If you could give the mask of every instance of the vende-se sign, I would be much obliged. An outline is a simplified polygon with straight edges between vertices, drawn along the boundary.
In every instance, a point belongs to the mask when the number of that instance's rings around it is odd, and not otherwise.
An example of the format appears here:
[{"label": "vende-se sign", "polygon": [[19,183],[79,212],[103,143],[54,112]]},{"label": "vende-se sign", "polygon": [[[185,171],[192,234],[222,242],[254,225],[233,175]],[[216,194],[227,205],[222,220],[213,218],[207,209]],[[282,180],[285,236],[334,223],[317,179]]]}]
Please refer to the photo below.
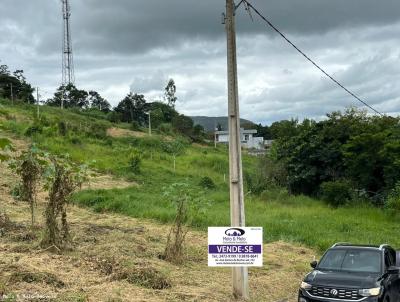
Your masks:
[{"label": "vende-se sign", "polygon": [[261,267],[263,264],[263,231],[262,227],[245,227],[241,228],[233,227],[208,227],[208,266],[217,267],[225,267],[254,266]]}]

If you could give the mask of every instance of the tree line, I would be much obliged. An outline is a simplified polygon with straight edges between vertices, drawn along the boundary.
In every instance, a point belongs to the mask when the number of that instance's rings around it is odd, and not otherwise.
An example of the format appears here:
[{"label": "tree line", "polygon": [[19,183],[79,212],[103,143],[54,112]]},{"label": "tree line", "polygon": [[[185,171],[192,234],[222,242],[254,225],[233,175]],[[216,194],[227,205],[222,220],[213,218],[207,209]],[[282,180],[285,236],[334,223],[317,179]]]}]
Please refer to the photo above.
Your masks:
[{"label": "tree line", "polygon": [[385,206],[394,201],[400,205],[400,196],[393,196],[400,191],[400,118],[385,116],[370,116],[366,112],[355,109],[349,109],[344,112],[335,112],[328,114],[326,120],[316,121],[307,119],[301,122],[297,120],[283,121],[279,122],[274,125],[276,140],[270,153],[264,163],[264,169],[269,171],[263,177],[273,183],[286,186],[292,194],[304,194],[321,197],[336,206],[360,200],[368,201],[376,205]]},{"label": "tree line", "polygon": [[170,79],[164,89],[164,101],[155,101],[149,102],[143,94],[130,92],[118,103],[116,107],[112,108],[109,102],[105,99],[96,91],[86,91],[77,89],[74,85],[60,86],[52,99],[47,100],[46,104],[50,106],[60,106],[62,100],[65,108],[77,108],[82,111],[97,112],[103,113],[105,118],[114,123],[131,123],[133,130],[138,130],[142,127],[149,127],[149,114],[152,128],[167,133],[176,132],[190,138],[195,141],[202,141],[205,137],[205,132],[202,126],[198,125],[195,126],[191,118],[176,111],[175,106],[177,100],[176,93],[177,88],[173,79]]}]

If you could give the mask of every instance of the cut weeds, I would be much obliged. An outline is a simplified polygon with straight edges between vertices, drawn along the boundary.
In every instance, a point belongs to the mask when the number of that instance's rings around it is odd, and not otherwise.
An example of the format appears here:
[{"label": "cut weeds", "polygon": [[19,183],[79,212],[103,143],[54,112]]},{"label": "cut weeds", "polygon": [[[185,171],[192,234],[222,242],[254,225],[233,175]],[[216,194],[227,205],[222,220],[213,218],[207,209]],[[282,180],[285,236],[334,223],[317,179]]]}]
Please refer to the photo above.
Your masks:
[{"label": "cut weeds", "polygon": [[[19,233],[23,237],[30,225],[30,209],[27,203],[15,203],[7,190],[1,190],[1,205],[13,223],[12,234],[0,238],[0,284],[14,274],[12,278],[19,282],[10,282],[5,288],[6,294],[24,294],[32,292],[56,297],[55,301],[65,302],[70,301],[141,301],[145,302],[168,301],[210,301],[227,302],[232,300],[230,291],[231,273],[230,269],[213,269],[207,267],[207,239],[205,233],[191,230],[186,234],[187,256],[184,265],[177,266],[158,258],[164,251],[170,226],[142,219],[137,219],[114,214],[97,214],[91,211],[70,205],[69,214],[70,234],[75,247],[74,251],[66,251],[59,255],[38,248],[38,239],[27,241],[16,240]],[[303,247],[280,242],[265,245],[265,264],[264,268],[250,269],[251,301],[269,302],[280,300],[295,301],[299,281],[308,269],[308,263],[315,253]],[[15,183],[15,176],[6,169],[0,169],[0,189]],[[38,191],[38,211],[43,211],[46,204],[44,198],[48,195]],[[43,225],[44,217],[38,216],[37,225]],[[29,283],[23,280],[36,280]],[[59,282],[64,282],[63,288]]]},{"label": "cut weeds", "polygon": [[65,286],[64,282],[63,282],[57,278],[54,274],[43,272],[16,271],[18,272],[13,272],[10,276],[7,283],[10,285],[24,282],[25,283],[43,283],[51,286],[57,288],[62,288]]},{"label": "cut weeds", "polygon": [[148,265],[137,265],[130,268],[125,268],[120,271],[115,273],[112,278],[114,280],[125,280],[130,283],[145,287],[145,288],[161,290],[166,289],[171,287],[171,283],[165,275],[165,274],[161,272],[155,268]]}]

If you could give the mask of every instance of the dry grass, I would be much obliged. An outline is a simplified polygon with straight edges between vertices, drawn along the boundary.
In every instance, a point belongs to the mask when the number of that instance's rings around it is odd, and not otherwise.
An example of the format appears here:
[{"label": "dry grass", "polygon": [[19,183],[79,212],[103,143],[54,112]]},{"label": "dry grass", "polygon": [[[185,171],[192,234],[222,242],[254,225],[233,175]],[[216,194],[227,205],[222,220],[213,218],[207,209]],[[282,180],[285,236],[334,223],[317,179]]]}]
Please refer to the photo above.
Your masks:
[{"label": "dry grass", "polygon": [[113,137],[119,138],[120,137],[142,137],[147,136],[147,133],[120,128],[113,127],[108,129],[107,130],[107,135]]},{"label": "dry grass", "polygon": [[95,175],[90,177],[90,178],[89,182],[84,184],[81,189],[90,189],[94,190],[109,189],[123,189],[128,187],[137,186],[139,185],[135,182],[132,182],[121,179],[118,179],[110,175],[105,175],[97,174]]},{"label": "dry grass", "polygon": [[[59,254],[53,253],[49,250],[41,250],[38,244],[41,237],[40,229],[30,229],[29,224],[29,205],[25,203],[15,202],[9,193],[16,181],[15,177],[3,164],[0,168],[0,209],[5,211],[11,220],[12,226],[4,232],[0,238],[0,292],[22,294],[34,294],[48,297],[48,301],[232,301],[230,282],[231,273],[229,269],[207,268],[207,240],[206,233],[191,231],[187,234],[187,246],[184,265],[178,266],[159,259],[164,251],[169,227],[152,221],[130,218],[113,214],[99,214],[74,206],[69,206],[68,213],[74,250]],[[299,282],[308,268],[308,263],[315,253],[307,248],[282,242],[275,242],[264,245],[264,268],[250,268],[251,301],[295,301]],[[118,179],[115,183],[103,177],[101,188],[110,188],[121,183]],[[45,193],[41,192],[38,197],[38,213],[43,213]],[[43,225],[43,217],[39,214],[37,225]]]}]

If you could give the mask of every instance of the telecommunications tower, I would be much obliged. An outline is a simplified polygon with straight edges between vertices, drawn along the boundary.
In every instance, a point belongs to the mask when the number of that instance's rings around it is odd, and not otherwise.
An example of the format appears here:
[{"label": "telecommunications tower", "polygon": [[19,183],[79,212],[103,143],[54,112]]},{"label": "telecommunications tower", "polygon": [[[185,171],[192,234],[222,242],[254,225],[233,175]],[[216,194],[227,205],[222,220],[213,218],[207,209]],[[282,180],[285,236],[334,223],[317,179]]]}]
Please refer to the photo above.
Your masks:
[{"label": "telecommunications tower", "polygon": [[73,61],[72,44],[71,40],[70,19],[71,14],[70,9],[69,0],[62,0],[63,24],[63,42],[62,65],[62,85],[66,86],[69,84],[73,84],[75,80],[74,77],[74,66]]}]

